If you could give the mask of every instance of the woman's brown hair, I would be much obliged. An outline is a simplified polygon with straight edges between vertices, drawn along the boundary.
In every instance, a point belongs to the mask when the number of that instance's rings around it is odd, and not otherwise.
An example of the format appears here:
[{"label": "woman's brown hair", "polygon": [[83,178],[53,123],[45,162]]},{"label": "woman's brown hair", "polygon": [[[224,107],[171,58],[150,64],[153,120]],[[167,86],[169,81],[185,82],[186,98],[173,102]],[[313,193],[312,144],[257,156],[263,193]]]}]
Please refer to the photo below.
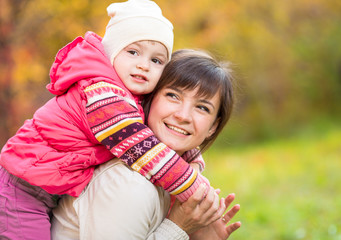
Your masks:
[{"label": "woman's brown hair", "polygon": [[148,124],[148,115],[151,102],[155,94],[160,90],[166,87],[171,87],[173,86],[185,90],[191,90],[198,89],[197,96],[204,97],[212,98],[219,90],[220,100],[220,107],[216,119],[219,122],[215,132],[199,146],[202,153],[209,148],[227,123],[231,115],[234,102],[233,95],[231,70],[228,63],[221,63],[215,60],[212,56],[205,52],[200,50],[183,49],[173,52],[171,60],[166,66],[154,91],[145,98],[144,104],[144,108],[146,115],[146,121]]}]

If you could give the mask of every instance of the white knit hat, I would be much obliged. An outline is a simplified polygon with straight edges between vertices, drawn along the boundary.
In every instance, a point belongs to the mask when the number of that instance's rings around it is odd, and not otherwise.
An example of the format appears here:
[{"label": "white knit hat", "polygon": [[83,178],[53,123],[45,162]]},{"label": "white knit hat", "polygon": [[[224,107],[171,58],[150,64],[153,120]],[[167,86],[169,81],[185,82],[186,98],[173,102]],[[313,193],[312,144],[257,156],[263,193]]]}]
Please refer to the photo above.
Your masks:
[{"label": "white knit hat", "polygon": [[102,40],[102,42],[105,51],[109,58],[111,63],[113,64],[114,59],[120,51],[130,44],[136,42],[136,41],[149,40],[157,41],[163,44],[167,48],[168,53],[169,60],[172,52],[174,35],[173,34],[173,26],[170,21],[165,18],[162,14],[162,12],[158,5],[154,2],[149,0],[129,0],[122,3],[112,3],[107,9],[108,14],[111,18],[107,26],[105,34]]}]

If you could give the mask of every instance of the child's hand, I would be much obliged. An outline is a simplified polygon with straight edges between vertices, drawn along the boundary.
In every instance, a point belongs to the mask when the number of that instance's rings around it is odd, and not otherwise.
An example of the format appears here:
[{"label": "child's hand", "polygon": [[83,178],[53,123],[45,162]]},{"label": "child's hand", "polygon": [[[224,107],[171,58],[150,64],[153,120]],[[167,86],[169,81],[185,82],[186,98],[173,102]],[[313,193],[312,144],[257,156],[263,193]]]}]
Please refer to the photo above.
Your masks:
[{"label": "child's hand", "polygon": [[[204,240],[208,239],[225,240],[229,238],[229,236],[241,226],[241,222],[229,223],[239,210],[240,206],[236,203],[231,209],[226,212],[226,214],[216,221],[205,227],[200,229],[191,235],[190,238],[192,240]],[[228,208],[234,199],[234,194],[229,194],[225,199],[225,203],[226,209]]]},{"label": "child's hand", "polygon": [[[213,188],[211,187],[206,191],[207,186],[203,184],[197,190],[186,202],[182,203],[176,200],[173,206],[168,217],[172,221],[189,234],[216,221],[221,217],[224,212],[226,208],[225,204],[224,199],[219,199],[219,197]],[[205,192],[208,194],[205,197]]]},{"label": "child's hand", "polygon": [[194,163],[196,162],[192,163],[194,162],[190,163],[190,166],[194,169],[199,173],[200,173],[200,167],[199,163]]}]

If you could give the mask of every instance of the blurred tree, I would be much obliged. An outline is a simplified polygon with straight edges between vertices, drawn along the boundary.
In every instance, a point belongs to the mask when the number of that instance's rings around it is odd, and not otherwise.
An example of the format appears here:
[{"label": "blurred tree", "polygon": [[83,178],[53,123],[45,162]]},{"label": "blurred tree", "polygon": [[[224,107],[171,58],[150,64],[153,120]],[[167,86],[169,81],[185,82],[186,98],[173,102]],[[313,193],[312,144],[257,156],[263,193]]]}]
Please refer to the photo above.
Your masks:
[{"label": "blurred tree", "polygon": [[[248,141],[288,134],[315,118],[324,117],[340,119],[341,83],[341,17],[341,1],[305,0],[300,1],[288,0],[272,1],[234,0],[171,0],[156,0],[162,9],[164,14],[174,24],[175,42],[174,49],[185,48],[200,48],[209,50],[222,60],[229,60],[233,62],[237,77],[239,98],[232,122],[228,127],[226,134],[235,141]],[[48,72],[55,55],[58,50],[77,36],[91,30],[103,36],[108,19],[105,8],[113,1],[77,0],[70,1],[62,0],[29,0],[0,0],[0,26],[1,42],[0,77],[1,90],[0,94],[1,128],[0,146],[13,134],[26,118],[30,118],[35,110],[51,97],[44,87],[49,81]]]},{"label": "blurred tree", "polygon": [[12,86],[14,81],[13,76],[14,62],[12,57],[13,51],[12,43],[13,39],[12,33],[16,23],[18,22],[20,17],[19,13],[26,3],[26,1],[18,0],[0,0],[0,68],[0,112],[1,116],[0,121],[0,143],[4,143],[9,137],[11,133],[10,129],[11,129],[14,119],[14,115],[13,110],[15,107],[16,103],[13,102],[13,91]]},{"label": "blurred tree", "polygon": [[35,110],[46,102],[52,95],[44,88],[49,81],[49,69],[58,50],[70,41],[79,35],[84,35],[85,32],[89,30],[95,31],[100,28],[103,33],[108,19],[104,19],[103,11],[106,7],[105,3],[98,3],[94,0],[84,1],[77,0],[71,1],[52,1],[36,0],[26,1],[18,0],[14,1],[4,0],[0,0],[1,21],[0,24],[1,44],[0,49],[1,53],[0,72],[1,76],[0,81],[1,86],[0,99],[1,120],[0,125],[1,132],[0,147],[12,136],[25,119],[31,118]]}]

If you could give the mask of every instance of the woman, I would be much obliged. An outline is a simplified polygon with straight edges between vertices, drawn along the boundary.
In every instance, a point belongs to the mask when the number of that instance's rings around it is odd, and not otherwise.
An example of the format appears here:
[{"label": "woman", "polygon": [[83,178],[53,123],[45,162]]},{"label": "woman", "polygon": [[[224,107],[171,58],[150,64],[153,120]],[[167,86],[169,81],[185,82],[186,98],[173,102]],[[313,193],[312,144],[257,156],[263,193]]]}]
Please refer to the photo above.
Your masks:
[{"label": "woman", "polygon": [[[93,178],[81,195],[77,198],[66,196],[60,202],[58,207],[54,212],[55,216],[52,223],[52,239],[188,239],[190,234],[195,239],[203,239],[208,236],[213,236],[217,239],[226,239],[230,233],[239,227],[241,223],[237,223],[224,227],[230,218],[239,210],[239,206],[234,206],[224,218],[220,218],[235,196],[230,195],[225,199],[220,199],[213,188],[205,189],[203,185],[187,202],[181,204],[176,202],[167,216],[170,205],[170,196],[165,191],[149,182],[143,177],[119,161],[113,160],[98,167]],[[189,150],[199,146],[202,151],[208,148],[219,134],[230,117],[233,103],[230,73],[207,54],[192,50],[181,50],[173,53],[171,62],[167,65],[155,90],[146,100],[146,107],[147,123],[157,137],[180,155]]]}]

